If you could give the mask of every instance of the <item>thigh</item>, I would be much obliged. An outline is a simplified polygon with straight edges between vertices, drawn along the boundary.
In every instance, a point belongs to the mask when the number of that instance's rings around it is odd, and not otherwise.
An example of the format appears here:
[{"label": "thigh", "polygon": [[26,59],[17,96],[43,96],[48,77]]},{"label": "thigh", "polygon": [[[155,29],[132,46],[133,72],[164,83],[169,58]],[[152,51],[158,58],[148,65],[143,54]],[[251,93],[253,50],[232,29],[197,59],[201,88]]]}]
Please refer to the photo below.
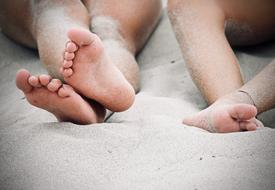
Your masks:
[{"label": "thigh", "polygon": [[32,1],[30,0],[1,0],[0,3],[0,29],[1,27],[3,33],[15,41],[22,44],[32,48],[36,47],[36,44],[33,38],[32,29],[31,31],[32,23],[33,23],[31,15],[32,15],[31,10],[32,4],[31,6]]},{"label": "thigh", "polygon": [[254,0],[250,1],[244,0],[218,0],[221,5],[222,6],[226,16],[225,31],[227,37],[231,45],[235,45],[239,46],[244,45],[252,45],[256,44],[270,40],[273,40],[275,36],[275,0]]}]

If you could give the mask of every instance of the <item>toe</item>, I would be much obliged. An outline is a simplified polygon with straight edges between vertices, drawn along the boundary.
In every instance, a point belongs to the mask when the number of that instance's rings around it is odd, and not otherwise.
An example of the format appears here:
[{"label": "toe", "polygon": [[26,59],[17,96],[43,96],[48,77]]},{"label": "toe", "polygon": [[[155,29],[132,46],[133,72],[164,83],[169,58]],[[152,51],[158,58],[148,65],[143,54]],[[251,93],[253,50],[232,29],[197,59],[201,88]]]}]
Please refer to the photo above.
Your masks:
[{"label": "toe", "polygon": [[88,45],[92,43],[93,43],[94,39],[94,36],[90,31],[81,29],[72,29],[68,31],[68,37],[79,46]]},{"label": "toe", "polygon": [[70,95],[73,91],[72,87],[71,87],[68,85],[65,84],[63,85],[62,86],[58,91],[58,95],[61,97],[66,98],[64,97],[69,97]]},{"label": "toe", "polygon": [[51,80],[51,76],[43,74],[38,77],[41,84],[41,85],[46,86],[48,85]]},{"label": "toe", "polygon": [[72,67],[73,63],[73,61],[70,61],[64,60],[63,65],[63,67],[67,69],[71,67]]},{"label": "toe", "polygon": [[253,131],[257,129],[257,125],[254,123],[250,121],[243,121],[239,123],[240,129],[244,131]]},{"label": "toe", "polygon": [[40,81],[39,81],[38,77],[34,76],[30,76],[28,80],[29,84],[33,86],[34,87],[41,87]]},{"label": "toe", "polygon": [[248,104],[239,104],[235,105],[231,105],[233,106],[229,107],[228,112],[231,116],[233,118],[239,120],[247,120],[251,119],[257,115],[257,111],[256,107]]},{"label": "toe", "polygon": [[75,55],[74,53],[65,52],[64,57],[65,60],[70,61],[74,59]]},{"label": "toe", "polygon": [[28,83],[28,80],[30,76],[30,74],[27,70],[23,69],[22,69],[18,71],[16,75],[16,86],[25,93],[27,93],[31,91],[33,87]]},{"label": "toe", "polygon": [[70,53],[72,53],[78,50],[78,49],[77,45],[73,42],[69,41],[68,43],[67,41],[66,47],[66,51]]},{"label": "toe", "polygon": [[63,76],[67,78],[71,76],[73,74],[73,70],[70,68],[68,69],[63,69]]},{"label": "toe", "polygon": [[52,79],[51,81],[47,86],[48,90],[52,92],[55,92],[61,87],[62,83],[59,79]]}]

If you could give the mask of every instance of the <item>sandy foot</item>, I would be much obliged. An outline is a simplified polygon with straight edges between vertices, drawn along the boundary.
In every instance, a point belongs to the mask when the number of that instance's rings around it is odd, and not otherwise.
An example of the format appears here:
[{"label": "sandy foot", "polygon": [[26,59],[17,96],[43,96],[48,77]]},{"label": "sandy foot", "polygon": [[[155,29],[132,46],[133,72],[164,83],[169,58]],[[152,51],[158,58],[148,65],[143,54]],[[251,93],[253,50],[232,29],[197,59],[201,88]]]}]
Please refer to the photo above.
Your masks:
[{"label": "sandy foot", "polygon": [[96,101],[112,111],[123,111],[129,108],[134,103],[135,93],[133,87],[128,82],[122,74],[112,62],[110,58],[105,53],[102,41],[101,41],[97,35],[85,30],[72,29],[67,33],[70,40],[66,45],[64,56],[64,62],[60,72],[64,76],[64,80],[80,93],[88,98]]},{"label": "sandy foot", "polygon": [[74,91],[73,88],[68,85],[63,85],[61,81],[57,79],[51,79],[51,77],[47,75],[33,76],[26,70],[23,69],[17,72],[16,79],[16,84],[19,89],[23,91],[29,103],[37,107],[41,108],[50,112],[56,116],[59,121],[68,121],[79,124],[89,124],[94,123],[103,122],[105,114],[105,109],[97,103],[92,103],[90,104]]},{"label": "sandy foot", "polygon": [[247,104],[215,104],[214,104],[198,113],[190,117],[186,117],[183,121],[184,124],[201,128],[207,130],[211,132],[226,133],[231,132],[248,131],[252,131],[257,129],[257,127],[263,127],[262,123],[254,117],[257,115],[257,110],[254,106]]}]

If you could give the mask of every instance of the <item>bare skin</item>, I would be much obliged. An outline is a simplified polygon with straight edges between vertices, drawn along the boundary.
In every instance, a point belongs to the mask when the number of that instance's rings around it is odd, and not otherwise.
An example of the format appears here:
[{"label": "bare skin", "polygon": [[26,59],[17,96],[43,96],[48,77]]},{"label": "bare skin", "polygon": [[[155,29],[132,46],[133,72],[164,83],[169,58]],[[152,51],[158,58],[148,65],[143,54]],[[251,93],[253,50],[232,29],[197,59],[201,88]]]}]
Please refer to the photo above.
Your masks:
[{"label": "bare skin", "polygon": [[[274,105],[275,100],[273,94],[271,99],[267,101],[262,93],[272,94],[275,92],[270,89],[271,84],[263,81],[269,81],[270,75],[265,69],[260,78],[256,76],[248,86],[244,85],[237,60],[230,45],[251,45],[274,39],[275,27],[275,23],[274,2],[269,0],[262,1],[258,0],[248,4],[244,1],[215,0],[211,1],[195,0],[170,0],[168,7],[169,15],[188,68],[195,83],[207,101],[210,107],[192,116],[185,118],[183,122],[188,125],[192,125],[198,127],[214,132],[234,132],[246,130],[253,130],[263,125],[255,119],[257,112],[254,104],[257,104],[258,113],[265,111]],[[257,95],[250,95],[251,92],[258,92]],[[261,100],[261,103],[253,103]],[[245,91],[241,93],[238,89]]]},{"label": "bare skin", "polygon": [[[143,46],[156,25],[161,13],[161,0],[155,0],[151,1],[143,0],[135,1],[91,0],[80,1],[70,0],[42,0],[32,1],[28,0],[24,1],[18,0],[12,1],[4,0],[0,2],[0,26],[6,35],[17,42],[29,47],[38,49],[42,64],[45,66],[51,76],[66,82],[76,89],[78,94],[99,102],[107,108],[113,111],[122,111],[128,109],[134,101],[135,91],[137,92],[139,87],[138,67],[135,58],[136,54]],[[92,43],[82,44],[79,40],[83,31],[89,32],[84,35],[86,39]],[[136,12],[130,15],[129,7]],[[82,104],[80,98],[74,100]],[[96,38],[96,45],[91,42]],[[120,5],[118,10],[114,4]],[[19,7],[21,11],[13,11]],[[17,14],[23,10],[24,14]],[[94,52],[95,48],[101,50]],[[94,104],[89,105],[94,109]],[[61,108],[63,104],[58,104]],[[68,48],[68,42],[71,42]],[[73,47],[78,49],[69,49]],[[72,71],[69,77],[68,73]]]},{"label": "bare skin", "polygon": [[[107,55],[102,42],[97,35],[93,34],[87,30],[71,29],[68,33],[69,41],[65,50],[63,66],[61,68],[61,72],[63,75],[65,82],[71,85],[82,94],[88,98],[95,100],[110,110],[115,111],[123,111],[129,108],[129,106],[133,104],[135,93],[133,88],[127,81],[123,75],[113,63],[108,55]],[[81,80],[85,77],[85,81]]]},{"label": "bare skin", "polygon": [[257,113],[261,113],[271,109],[275,108],[275,60],[274,60],[251,80],[244,85],[238,90],[219,99],[213,104],[206,109],[192,116],[184,118],[184,123],[188,125],[195,126],[205,129],[212,132],[228,132],[247,131],[251,131],[256,130],[257,127],[263,127],[260,121],[258,121],[255,117]]},{"label": "bare skin", "polygon": [[105,115],[105,109],[97,103],[89,103],[73,90],[73,88],[68,85],[64,84],[58,79],[51,79],[50,75],[31,76],[27,70],[21,70],[17,73],[16,80],[16,84],[19,89],[23,91],[29,103],[35,106],[48,111],[54,114],[59,121],[68,121],[73,122],[79,124],[86,124],[103,122]]},{"label": "bare skin", "polygon": [[219,99],[214,103],[207,108],[194,115],[184,118],[183,123],[187,125],[194,126],[204,129],[210,132],[216,132],[223,133],[245,131],[254,131],[259,127],[263,127],[261,122],[255,118],[257,114],[257,108],[253,104],[249,104],[249,99],[245,95],[238,92],[236,92]]}]

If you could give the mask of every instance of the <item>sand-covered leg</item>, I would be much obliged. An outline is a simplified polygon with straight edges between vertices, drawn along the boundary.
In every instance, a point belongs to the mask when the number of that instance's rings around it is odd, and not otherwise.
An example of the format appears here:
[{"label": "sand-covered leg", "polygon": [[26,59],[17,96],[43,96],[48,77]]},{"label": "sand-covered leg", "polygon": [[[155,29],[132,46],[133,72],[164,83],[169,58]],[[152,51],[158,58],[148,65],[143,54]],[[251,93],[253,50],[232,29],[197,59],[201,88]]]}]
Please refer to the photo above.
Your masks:
[{"label": "sand-covered leg", "polygon": [[114,64],[111,58],[106,53],[104,49],[103,44],[99,37],[87,30],[72,29],[67,33],[70,40],[66,45],[63,64],[60,70],[64,77],[64,80],[80,93],[88,98],[89,98],[98,102],[107,108],[113,111],[123,111],[129,108],[133,103],[135,95],[135,92],[133,88],[120,71]]},{"label": "sand-covered leg", "polygon": [[57,79],[51,79],[51,77],[47,75],[41,75],[37,77],[33,76],[26,70],[23,69],[17,72],[16,79],[16,84],[19,89],[23,91],[29,103],[35,106],[48,111],[56,116],[59,121],[67,121],[79,124],[88,124],[102,122],[105,116],[105,109],[97,103],[89,103],[73,90],[73,88],[68,85],[63,85],[61,81]]},{"label": "sand-covered leg", "polygon": [[[1,4],[0,15],[1,30],[8,36],[18,42],[30,47],[38,49],[41,62],[53,78],[63,79],[59,72],[59,69],[63,62],[64,45],[68,40],[67,33],[70,28],[76,28],[89,29],[90,21],[90,17],[86,7],[83,5],[82,1],[66,0],[53,0],[33,1],[29,0],[19,1],[15,1],[3,0]],[[17,13],[14,10],[15,6],[20,8],[24,14]]]},{"label": "sand-covered leg", "polygon": [[[160,17],[162,10],[162,0],[136,0],[132,1],[126,0],[102,0],[98,1],[90,0],[82,0],[83,3],[87,8],[91,18],[90,30],[97,35],[102,40],[106,52],[113,62],[122,73],[135,90],[135,92],[139,92],[139,70],[136,58],[137,53],[142,49],[156,26]],[[131,7],[131,10],[128,8]],[[113,6],[118,5],[120,6]]]}]

